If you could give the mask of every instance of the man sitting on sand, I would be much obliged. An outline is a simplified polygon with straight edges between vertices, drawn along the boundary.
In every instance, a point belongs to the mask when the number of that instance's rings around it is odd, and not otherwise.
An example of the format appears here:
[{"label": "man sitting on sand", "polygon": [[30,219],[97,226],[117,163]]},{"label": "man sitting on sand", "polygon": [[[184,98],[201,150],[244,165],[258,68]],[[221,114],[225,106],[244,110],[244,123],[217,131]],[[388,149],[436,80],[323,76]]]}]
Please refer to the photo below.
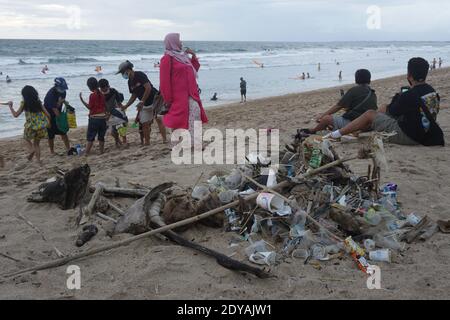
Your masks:
[{"label": "man sitting on sand", "polygon": [[412,58],[408,64],[408,73],[407,78],[411,86],[411,89],[394,97],[390,105],[386,106],[382,112],[377,112],[372,110],[368,111],[342,129],[333,132],[328,136],[334,139],[338,139],[345,135],[360,131],[373,130],[378,132],[397,133],[387,140],[391,143],[402,145],[420,145],[430,146],[445,145],[444,136],[442,130],[436,122],[437,114],[439,110],[439,96],[433,88],[425,82],[429,71],[429,64],[424,58]]},{"label": "man sitting on sand", "polygon": [[[369,110],[377,110],[377,97],[375,91],[370,88],[371,78],[371,74],[368,70],[363,69],[356,71],[355,78],[356,86],[352,88],[345,94],[343,96],[336,106],[333,107],[317,118],[318,125],[314,128],[310,129],[302,129],[299,133],[306,135],[316,134],[318,132],[331,127],[335,130],[344,128],[348,124],[362,115]],[[347,112],[341,116],[335,114],[344,108]]]}]

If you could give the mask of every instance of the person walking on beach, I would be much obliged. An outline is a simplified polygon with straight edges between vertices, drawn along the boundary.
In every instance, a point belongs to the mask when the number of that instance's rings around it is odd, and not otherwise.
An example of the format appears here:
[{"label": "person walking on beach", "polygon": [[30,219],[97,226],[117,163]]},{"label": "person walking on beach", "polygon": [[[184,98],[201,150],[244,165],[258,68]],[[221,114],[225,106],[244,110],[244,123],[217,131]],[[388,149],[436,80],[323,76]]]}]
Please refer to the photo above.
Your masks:
[{"label": "person walking on beach", "polygon": [[56,78],[54,81],[54,86],[50,89],[45,97],[44,102],[44,106],[49,114],[51,118],[50,125],[48,129],[48,141],[51,155],[55,155],[54,146],[54,140],[56,135],[61,136],[67,152],[69,152],[70,148],[70,144],[66,128],[59,128],[57,124],[57,118],[61,117],[62,107],[65,102],[66,96],[66,91],[68,90],[68,86],[64,78]]},{"label": "person walking on beach", "polygon": [[439,58],[439,68],[442,68],[443,62],[442,58]]},{"label": "person walking on beach", "polygon": [[[200,98],[197,81],[197,73],[200,68],[200,64],[195,52],[188,48],[183,52],[180,36],[178,33],[169,33],[164,40],[166,50],[160,64],[160,89],[165,102],[170,106],[169,111],[163,118],[165,126],[174,130],[181,129],[189,130],[192,138],[194,138],[194,126],[195,122],[207,123],[208,120]],[[192,146],[196,147],[198,142],[191,139]]]},{"label": "person walking on beach", "polygon": [[240,84],[241,98],[241,103],[247,102],[246,101],[247,97],[247,82],[241,76],[240,80]]},{"label": "person walking on beach", "polygon": [[339,81],[342,81],[343,80],[342,71],[340,71],[339,74]]},{"label": "person walking on beach", "polygon": [[437,69],[437,62],[436,58],[434,58],[432,64],[432,69],[435,70]]},{"label": "person walking on beach", "polygon": [[88,87],[91,92],[89,99],[89,103],[85,103],[81,92],[79,96],[82,103],[89,111],[89,119],[87,133],[87,139],[86,156],[89,156],[94,142],[97,136],[99,142],[100,154],[104,154],[105,137],[107,129],[106,114],[106,107],[105,98],[100,91],[98,82],[96,78],[92,77],[88,79],[87,84]]},{"label": "person walking on beach", "polygon": [[[361,69],[355,73],[355,81],[356,85],[345,93],[337,104],[323,114],[319,115],[317,118],[318,125],[311,129],[305,129],[299,130],[299,133],[303,135],[311,135],[328,128],[333,128],[333,130],[342,129],[352,121],[359,117],[369,110],[377,110],[377,97],[375,91],[371,89],[370,85],[371,81],[371,74],[369,70]],[[343,109],[347,111],[341,116],[337,115],[338,112]]]},{"label": "person walking on beach", "polygon": [[155,98],[159,91],[154,87],[145,73],[140,71],[134,71],[134,66],[130,61],[126,61],[119,65],[119,71],[115,74],[122,74],[123,78],[128,81],[129,92],[131,93],[131,97],[125,106],[121,110],[126,111],[138,98],[140,101],[137,106],[138,114],[137,119],[142,128],[141,140],[143,145],[148,146],[150,145],[151,126],[156,117],[157,123],[164,143],[167,143],[166,134],[166,130],[160,118],[155,115],[153,104]]},{"label": "person walking on beach", "polygon": [[50,115],[44,107],[35,88],[26,85],[22,90],[22,94],[23,100],[18,110],[14,110],[13,103],[9,102],[9,107],[12,114],[15,118],[19,117],[24,111],[26,120],[24,127],[24,133],[23,137],[25,141],[29,153],[27,157],[28,161],[32,161],[35,156],[37,161],[42,167],[41,156],[40,141],[48,136],[47,128],[49,124]]}]

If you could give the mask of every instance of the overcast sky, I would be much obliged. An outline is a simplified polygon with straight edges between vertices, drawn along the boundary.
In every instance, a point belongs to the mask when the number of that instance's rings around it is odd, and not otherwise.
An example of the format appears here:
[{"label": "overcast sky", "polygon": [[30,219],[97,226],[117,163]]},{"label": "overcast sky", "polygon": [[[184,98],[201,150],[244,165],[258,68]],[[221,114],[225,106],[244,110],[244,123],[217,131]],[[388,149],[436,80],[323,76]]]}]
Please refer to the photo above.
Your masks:
[{"label": "overcast sky", "polygon": [[185,40],[285,41],[401,40],[430,40],[435,41],[450,40],[450,0],[444,0],[251,0],[134,0],[130,1],[102,0],[0,0],[0,38],[41,39],[102,39],[125,40],[161,40],[167,32],[180,32]]}]

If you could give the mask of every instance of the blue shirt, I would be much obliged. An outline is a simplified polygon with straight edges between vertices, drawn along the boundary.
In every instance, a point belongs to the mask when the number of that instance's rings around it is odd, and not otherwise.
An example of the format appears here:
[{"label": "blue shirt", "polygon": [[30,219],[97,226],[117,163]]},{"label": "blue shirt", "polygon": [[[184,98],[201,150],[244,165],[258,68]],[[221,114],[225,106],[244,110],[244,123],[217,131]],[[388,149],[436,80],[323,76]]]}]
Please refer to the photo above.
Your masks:
[{"label": "blue shirt", "polygon": [[58,107],[58,102],[60,98],[66,99],[66,92],[62,93],[58,92],[58,91],[55,86],[48,91],[48,92],[44,100],[44,106],[53,118],[55,115],[52,109],[58,109],[60,112],[62,109],[62,105]]}]

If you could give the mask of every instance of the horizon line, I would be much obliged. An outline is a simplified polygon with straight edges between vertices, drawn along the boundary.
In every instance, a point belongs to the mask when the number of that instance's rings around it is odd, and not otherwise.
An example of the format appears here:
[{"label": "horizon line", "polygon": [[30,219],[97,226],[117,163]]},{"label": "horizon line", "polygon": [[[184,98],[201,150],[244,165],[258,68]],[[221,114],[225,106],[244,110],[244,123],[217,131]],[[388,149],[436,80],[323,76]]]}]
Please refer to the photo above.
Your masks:
[{"label": "horizon line", "polygon": [[[191,42],[225,42],[266,43],[322,43],[351,42],[386,43],[390,42],[405,43],[417,43],[421,42],[436,43],[450,43],[450,40],[330,40],[316,41],[294,40],[290,41],[274,40],[188,40],[190,39],[182,41]],[[119,41],[142,42],[163,42],[163,40],[145,39],[147,40],[139,39],[69,39],[47,38],[0,38],[0,41],[5,40],[28,41]]]}]

